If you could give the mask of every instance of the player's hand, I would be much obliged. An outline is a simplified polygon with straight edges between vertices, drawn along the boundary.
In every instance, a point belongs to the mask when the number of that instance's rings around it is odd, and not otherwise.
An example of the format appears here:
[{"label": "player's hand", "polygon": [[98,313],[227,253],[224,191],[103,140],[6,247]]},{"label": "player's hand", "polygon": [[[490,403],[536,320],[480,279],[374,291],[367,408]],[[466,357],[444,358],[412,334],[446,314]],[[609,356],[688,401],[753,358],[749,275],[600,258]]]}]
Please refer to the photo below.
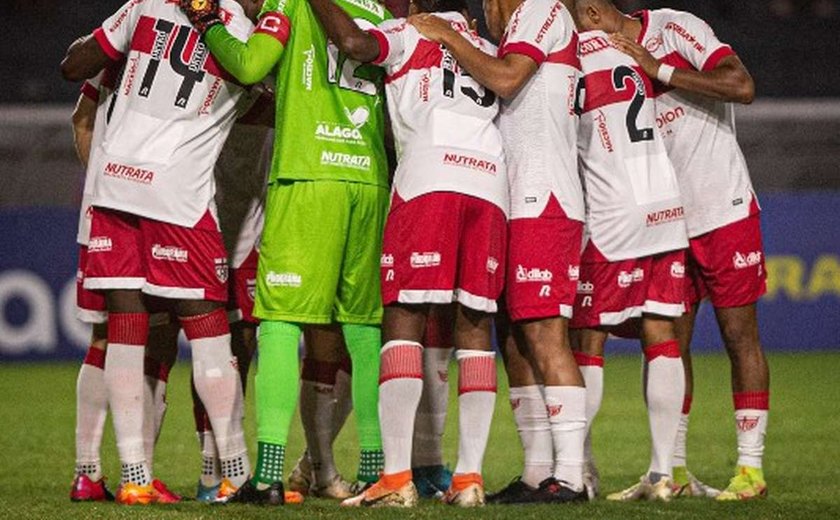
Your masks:
[{"label": "player's hand", "polygon": [[449,22],[432,14],[426,13],[413,15],[408,17],[408,22],[416,28],[425,38],[438,43],[444,43],[445,39],[453,34],[457,34],[451,26]]},{"label": "player's hand", "polygon": [[652,56],[649,51],[632,39],[620,33],[613,33],[609,35],[612,43],[621,51],[633,58],[642,68],[649,77],[655,79],[660,66],[660,62]]},{"label": "player's hand", "polygon": [[199,33],[203,34],[211,27],[222,22],[219,13],[219,5],[218,0],[179,0],[179,5],[181,9],[186,15],[194,27]]}]

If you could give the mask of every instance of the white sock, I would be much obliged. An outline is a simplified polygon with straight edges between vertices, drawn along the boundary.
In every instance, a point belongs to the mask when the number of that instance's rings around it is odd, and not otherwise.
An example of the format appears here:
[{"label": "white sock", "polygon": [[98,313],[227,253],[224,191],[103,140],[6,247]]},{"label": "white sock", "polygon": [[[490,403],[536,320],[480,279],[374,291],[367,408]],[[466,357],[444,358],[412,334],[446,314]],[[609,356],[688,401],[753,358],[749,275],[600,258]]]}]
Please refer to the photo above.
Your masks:
[{"label": "white sock", "polygon": [[379,415],[385,461],[384,474],[389,475],[406,471],[411,469],[412,442],[415,414],[422,394],[422,346],[416,342],[396,340],[387,342],[381,350],[381,361],[379,395]]},{"label": "white sock", "polygon": [[555,452],[555,461],[553,476],[560,481],[567,483],[571,489],[578,491],[583,490],[583,482],[582,478],[584,459],[583,447],[586,434],[586,391],[585,387],[567,386],[545,386],[545,400]]},{"label": "white sock", "polygon": [[495,355],[493,351],[468,350],[460,349],[455,353],[459,366],[459,441],[458,460],[454,474],[481,474],[482,464],[494,411],[497,385]]},{"label": "white sock", "polygon": [[423,368],[424,372],[423,391],[417,413],[414,432],[412,463],[414,467],[443,465],[442,440],[444,430],[449,398],[448,368],[453,348],[434,348],[426,347],[423,351]]},{"label": "white sock", "polygon": [[524,452],[524,467],[521,479],[525,483],[532,487],[537,487],[544,480],[552,475],[554,462],[553,443],[545,402],[542,393],[537,385],[520,387],[511,387],[509,391],[509,397],[515,421]]},{"label": "white sock", "polygon": [[340,432],[353,408],[352,397],[352,386],[351,368],[342,366],[336,374],[336,380],[333,392],[336,403],[334,407],[334,414],[332,420],[332,440],[333,442]]},{"label": "white sock", "polygon": [[102,478],[100,451],[102,437],[108,409],[108,396],[104,378],[105,351],[91,348],[84,362],[81,366],[77,380],[76,409],[76,430],[75,434],[76,450],[76,474],[82,474],[86,475],[95,482]]},{"label": "white sock", "polygon": [[220,484],[222,479],[220,463],[214,437],[212,430],[197,432],[197,435],[202,455],[202,473],[200,479],[201,484],[206,487],[213,487]]},{"label": "white sock", "polygon": [[206,410],[211,423],[220,461],[222,476],[238,487],[244,483],[250,473],[250,464],[248,459],[242,424],[243,408],[243,396],[240,377],[236,365],[236,359],[231,352],[227,320],[224,310],[219,309],[205,315],[181,319],[183,328],[192,346],[193,373],[196,390]]},{"label": "white sock", "polygon": [[735,406],[735,419],[737,439],[738,458],[737,465],[761,469],[764,449],[764,441],[767,427],[769,407],[769,392],[742,392],[733,394]]},{"label": "white sock", "polygon": [[153,476],[154,449],[161,429],[167,406],[166,397],[166,379],[168,375],[168,369],[152,358],[146,357],[144,361],[145,366],[144,387],[144,447],[149,471]]},{"label": "white sock", "polygon": [[650,472],[670,476],[672,475],[673,456],[685,390],[685,381],[684,370],[677,341],[673,340],[648,347],[645,351],[647,366],[646,401],[652,442]]},{"label": "white sock", "polygon": [[109,405],[112,412],[112,420],[117,440],[117,446],[121,463],[123,467],[122,483],[130,482],[141,485],[147,485],[151,480],[144,447],[143,431],[144,415],[144,385],[143,366],[144,350],[142,346],[116,343],[111,342],[107,350],[104,377],[108,391]]},{"label": "white sock", "polygon": [[686,445],[689,420],[689,414],[681,414],[677,432],[673,457],[673,467],[686,467],[687,465],[686,459],[687,455]]},{"label": "white sock", "polygon": [[584,460],[594,463],[594,457],[592,452],[591,437],[591,429],[593,422],[599,411],[602,402],[604,383],[603,366],[604,360],[602,356],[595,356],[577,352],[574,355],[584,380],[586,391],[586,436],[584,444]]},{"label": "white sock", "polygon": [[325,485],[337,475],[332,449],[333,419],[335,412],[336,401],[334,393],[335,364],[321,362],[310,359],[304,359],[302,372],[300,396],[300,414],[307,443],[307,447],[315,476],[317,485]]}]

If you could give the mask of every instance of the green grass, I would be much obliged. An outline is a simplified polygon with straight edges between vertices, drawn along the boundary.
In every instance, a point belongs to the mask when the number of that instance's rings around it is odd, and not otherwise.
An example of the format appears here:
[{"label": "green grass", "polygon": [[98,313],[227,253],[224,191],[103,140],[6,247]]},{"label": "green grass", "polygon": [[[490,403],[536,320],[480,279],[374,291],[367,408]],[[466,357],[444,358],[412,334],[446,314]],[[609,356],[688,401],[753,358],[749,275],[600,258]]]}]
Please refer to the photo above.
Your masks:
[{"label": "green grass", "polygon": [[[244,506],[208,506],[190,502],[172,506],[126,508],[108,504],[73,504],[67,499],[74,463],[75,364],[0,365],[0,424],[3,442],[0,451],[0,518],[273,518],[277,517],[416,518],[547,518],[551,515],[566,518],[742,518],[747,519],[840,518],[840,376],[840,354],[771,354],[772,404],[765,462],[770,494],[767,500],[749,503],[721,504],[699,499],[681,499],[668,504],[614,504],[601,500],[590,504],[570,506],[494,507],[462,512],[427,500],[410,513],[390,510],[340,510],[335,502],[313,500],[278,511]],[[607,359],[604,403],[595,428],[595,448],[604,491],[614,491],[633,483],[648,465],[648,438],[646,418],[640,392],[639,359],[635,356],[614,356]],[[732,418],[728,363],[723,356],[698,356],[695,361],[696,386],[689,440],[689,467],[702,480],[718,487],[726,484],[735,462],[735,438]],[[177,492],[192,496],[201,463],[193,430],[187,366],[183,362],[174,369],[170,379],[169,410],[157,450],[156,474]],[[484,471],[488,489],[498,489],[521,469],[521,452],[504,389],[501,385]],[[355,440],[352,418],[336,444],[337,461],[345,476],[355,474]],[[103,460],[113,488],[119,475],[113,435],[109,427],[103,443]],[[457,405],[453,404],[447,427],[445,459],[455,462]],[[290,467],[302,449],[302,431],[296,422],[288,448]],[[253,399],[249,399],[247,425],[250,447],[254,448]]]}]

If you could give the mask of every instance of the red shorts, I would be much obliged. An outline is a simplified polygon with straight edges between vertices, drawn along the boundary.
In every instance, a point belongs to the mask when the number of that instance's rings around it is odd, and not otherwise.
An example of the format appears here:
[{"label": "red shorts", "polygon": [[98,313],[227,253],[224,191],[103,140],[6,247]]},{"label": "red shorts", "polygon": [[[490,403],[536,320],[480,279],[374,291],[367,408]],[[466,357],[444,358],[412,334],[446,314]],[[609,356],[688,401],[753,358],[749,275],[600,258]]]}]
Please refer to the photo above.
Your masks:
[{"label": "red shorts", "polygon": [[574,309],[574,314],[569,327],[578,328],[615,327],[635,318],[641,318],[644,313],[668,317],[679,317],[684,313],[685,261],[685,250],[677,250],[639,258],[611,262],[606,259],[590,241],[582,255],[580,278]]},{"label": "red shorts", "polygon": [[255,298],[256,284],[256,278],[258,259],[258,251],[254,248],[241,265],[235,268],[231,269],[231,278],[232,282],[229,287],[230,292],[228,302],[229,310],[236,311],[236,321],[241,320],[249,323],[258,324],[260,319],[253,317],[253,310]]},{"label": "red shorts", "polygon": [[571,317],[579,273],[582,241],[583,223],[567,218],[557,200],[552,196],[542,215],[536,218],[511,219],[510,224],[510,239],[506,288],[506,298],[510,319],[514,321],[562,316],[566,318]]},{"label": "red shorts", "polygon": [[84,288],[93,290],[136,289],[150,295],[172,299],[206,300],[223,302],[227,300],[228,261],[220,232],[209,228],[203,221],[214,218],[208,213],[194,229],[153,220],[122,212],[101,208],[94,208],[88,252],[88,262],[85,273]]},{"label": "red shorts", "polygon": [[687,262],[687,303],[694,305],[708,296],[715,307],[734,307],[753,304],[766,292],[766,273],[759,214],[757,212],[748,217],[691,239]]},{"label": "red shorts", "polygon": [[87,323],[96,324],[105,323],[107,320],[107,314],[105,298],[102,293],[91,291],[84,288],[85,272],[88,261],[87,256],[88,247],[80,244],[79,251],[79,257],[76,281],[76,292],[77,316],[80,321]]},{"label": "red shorts", "polygon": [[404,202],[395,192],[385,227],[381,263],[381,275],[383,304],[401,303],[414,304],[426,303],[447,304],[456,301],[472,309],[487,312],[497,312],[496,302],[503,288],[504,261],[507,235],[507,223],[503,211],[492,203],[472,196],[450,192],[432,192]]}]

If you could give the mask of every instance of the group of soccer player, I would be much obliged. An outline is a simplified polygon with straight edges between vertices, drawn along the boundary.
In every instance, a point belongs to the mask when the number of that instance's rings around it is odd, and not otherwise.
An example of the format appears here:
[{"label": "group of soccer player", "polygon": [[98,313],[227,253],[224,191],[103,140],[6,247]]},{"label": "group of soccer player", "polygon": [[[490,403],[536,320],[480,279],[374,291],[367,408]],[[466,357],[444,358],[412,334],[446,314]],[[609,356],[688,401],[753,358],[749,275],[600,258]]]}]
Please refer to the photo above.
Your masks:
[{"label": "group of soccer player", "polygon": [[[182,499],[152,475],[153,448],[166,410],[165,387],[181,328],[191,344],[196,425],[203,461],[196,497],[201,501],[281,505],[307,494],[342,499],[345,506],[415,506],[420,494],[458,505],[576,502],[597,497],[599,484],[589,433],[603,394],[604,345],[609,334],[640,339],[644,357],[644,391],[651,433],[651,463],[638,484],[606,497],[613,500],[668,500],[681,494],[742,501],[767,494],[761,467],[769,404],[767,365],[759,342],[755,304],[766,289],[758,205],[735,134],[733,104],[752,102],[754,83],[739,58],[706,24],[691,14],[664,9],[624,15],[608,0],[484,0],[485,21],[498,48],[477,35],[463,0],[412,0],[400,19],[372,0],[130,0],[95,31],[71,44],[61,68],[66,80],[87,80],[74,115],[77,149],[88,170],[80,220],[79,308],[93,327],[92,346],[79,373],[77,393],[77,461],[72,500],[107,500],[99,453],[106,411],[111,410],[122,472],[115,499],[122,504],[174,503]],[[693,382],[689,349],[698,303],[710,296],[731,364],[739,460],[733,477],[723,492],[702,484],[687,471],[685,448]],[[525,455],[523,474],[497,493],[485,497],[482,469],[496,398],[495,326],[510,388],[510,401]],[[443,466],[441,442],[448,398],[447,367],[454,348],[458,367],[458,459],[453,473]],[[331,445],[353,407],[360,446],[356,482],[346,482],[336,471]],[[257,453],[252,470],[243,431],[243,398],[248,368],[256,349]],[[225,190],[217,211],[214,168],[234,186],[240,176],[268,176],[266,187],[241,196],[247,210],[224,209],[235,190]],[[284,489],[283,478],[289,428],[298,402],[308,446]],[[384,136],[393,136],[397,163],[391,182]],[[270,165],[263,164],[267,133],[253,124],[274,128]],[[298,349],[303,337],[306,354],[301,368]],[[258,86],[273,75],[273,91]]]}]

